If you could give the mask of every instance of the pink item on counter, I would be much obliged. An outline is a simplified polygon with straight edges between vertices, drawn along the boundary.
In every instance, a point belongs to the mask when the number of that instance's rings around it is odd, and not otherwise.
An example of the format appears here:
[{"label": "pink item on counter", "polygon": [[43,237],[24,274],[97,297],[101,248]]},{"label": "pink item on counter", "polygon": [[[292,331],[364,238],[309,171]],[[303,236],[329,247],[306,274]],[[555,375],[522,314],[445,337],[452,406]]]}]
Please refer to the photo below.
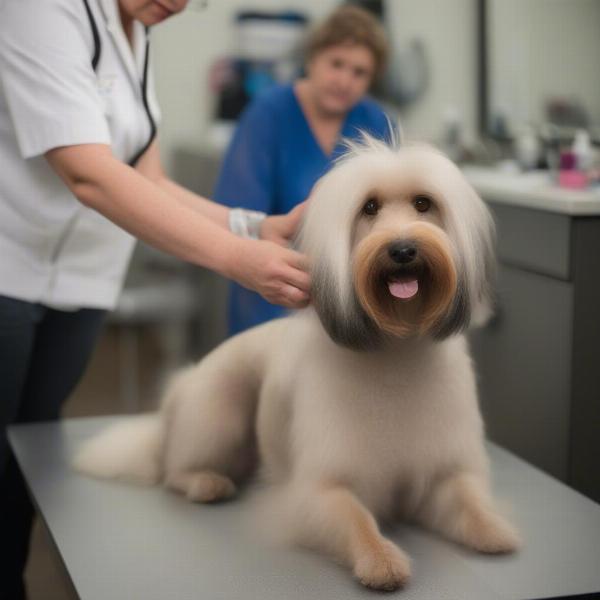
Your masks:
[{"label": "pink item on counter", "polygon": [[563,152],[560,156],[560,161],[558,179],[559,186],[574,189],[582,189],[587,187],[588,183],[588,179],[586,173],[577,169],[577,162],[575,154],[572,152]]},{"label": "pink item on counter", "polygon": [[572,170],[560,170],[558,177],[558,184],[562,187],[574,189],[582,189],[587,187],[588,181],[586,174],[583,172],[574,169]]}]

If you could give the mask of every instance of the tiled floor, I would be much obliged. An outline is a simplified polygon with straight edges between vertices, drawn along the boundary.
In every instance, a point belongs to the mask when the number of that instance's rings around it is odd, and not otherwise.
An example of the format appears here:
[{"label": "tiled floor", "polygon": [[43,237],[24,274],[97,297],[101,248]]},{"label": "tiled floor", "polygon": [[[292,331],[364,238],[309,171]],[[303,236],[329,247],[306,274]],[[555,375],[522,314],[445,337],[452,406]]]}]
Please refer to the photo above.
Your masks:
[{"label": "tiled floor", "polygon": [[[86,373],[79,385],[65,407],[64,416],[70,417],[128,412],[122,404],[123,374],[120,370],[118,357],[122,355],[123,330],[113,326],[108,328],[99,343]],[[71,589],[47,534],[40,523],[36,523],[32,540],[30,556],[26,572],[29,600],[73,600]],[[137,363],[140,367],[134,378],[139,394],[139,410],[148,410],[156,404],[163,374],[161,368],[167,362],[158,336],[154,330],[138,328],[134,331],[125,332],[130,336],[135,333],[139,351]],[[128,386],[132,385],[131,373],[129,373]]]}]

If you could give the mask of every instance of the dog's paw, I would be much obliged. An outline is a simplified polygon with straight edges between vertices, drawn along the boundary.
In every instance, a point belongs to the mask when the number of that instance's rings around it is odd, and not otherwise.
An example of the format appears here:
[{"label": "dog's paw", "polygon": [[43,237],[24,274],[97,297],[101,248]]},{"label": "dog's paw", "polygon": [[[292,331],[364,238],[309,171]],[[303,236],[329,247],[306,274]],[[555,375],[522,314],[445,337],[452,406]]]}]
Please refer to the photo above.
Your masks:
[{"label": "dog's paw", "polygon": [[356,560],[354,567],[354,575],[364,586],[381,591],[393,591],[405,586],[410,576],[410,560],[406,554],[391,542],[385,540],[380,547],[364,553]]},{"label": "dog's paw", "polygon": [[492,513],[472,517],[467,521],[465,529],[465,544],[479,552],[493,554],[510,553],[519,549],[522,545],[521,538],[517,530],[507,521],[504,518]]},{"label": "dog's paw", "polygon": [[187,485],[186,496],[191,502],[211,503],[229,499],[234,496],[237,490],[233,481],[227,477],[218,473],[208,472],[195,473],[190,477]]}]

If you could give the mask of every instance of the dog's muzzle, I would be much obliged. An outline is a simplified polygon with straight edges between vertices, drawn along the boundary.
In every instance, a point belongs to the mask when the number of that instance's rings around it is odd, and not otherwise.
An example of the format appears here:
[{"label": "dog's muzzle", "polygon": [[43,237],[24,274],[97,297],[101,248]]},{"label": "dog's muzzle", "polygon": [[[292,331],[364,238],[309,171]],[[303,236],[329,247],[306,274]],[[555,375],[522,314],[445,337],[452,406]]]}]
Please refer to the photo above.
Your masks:
[{"label": "dog's muzzle", "polygon": [[393,271],[386,277],[386,281],[390,294],[396,298],[403,300],[409,300],[417,294],[419,289],[418,269],[414,266],[418,261],[418,250],[415,242],[394,242],[389,245],[388,250],[388,256],[399,268]]},{"label": "dog's muzzle", "polygon": [[444,318],[451,306],[457,287],[457,273],[452,259],[449,240],[442,230],[430,224],[420,223],[412,226],[405,237],[399,238],[394,231],[382,231],[368,236],[359,243],[355,251],[353,266],[355,290],[358,300],[367,314],[380,329],[390,334],[402,337],[416,332],[423,333],[433,329]]}]

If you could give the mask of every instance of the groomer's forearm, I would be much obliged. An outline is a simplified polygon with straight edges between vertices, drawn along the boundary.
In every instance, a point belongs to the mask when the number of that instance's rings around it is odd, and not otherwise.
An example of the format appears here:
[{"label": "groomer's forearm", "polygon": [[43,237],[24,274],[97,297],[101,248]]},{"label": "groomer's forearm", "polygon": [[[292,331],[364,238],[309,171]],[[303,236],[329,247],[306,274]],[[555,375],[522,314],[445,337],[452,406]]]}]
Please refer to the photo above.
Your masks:
[{"label": "groomer's forearm", "polygon": [[207,216],[190,207],[187,203],[176,200],[158,185],[112,156],[109,152],[96,152],[81,145],[75,166],[69,160],[61,161],[59,157],[51,162],[77,198],[85,205],[96,210],[115,223],[135,236],[162,250],[185,260],[228,275],[230,265],[237,248],[239,239],[222,226],[215,223]]},{"label": "groomer's forearm", "polygon": [[184,188],[166,177],[161,177],[157,182],[160,188],[177,200],[198,212],[204,215],[219,225],[224,228],[229,229],[229,224],[228,220],[229,212],[229,208],[215,202],[209,200]]},{"label": "groomer's forearm", "polygon": [[149,179],[153,181],[173,198],[206,216],[216,223],[229,230],[229,209],[219,204],[215,203],[180,186],[168,178],[163,169],[160,154],[158,140],[155,139],[135,166],[136,170]]}]

